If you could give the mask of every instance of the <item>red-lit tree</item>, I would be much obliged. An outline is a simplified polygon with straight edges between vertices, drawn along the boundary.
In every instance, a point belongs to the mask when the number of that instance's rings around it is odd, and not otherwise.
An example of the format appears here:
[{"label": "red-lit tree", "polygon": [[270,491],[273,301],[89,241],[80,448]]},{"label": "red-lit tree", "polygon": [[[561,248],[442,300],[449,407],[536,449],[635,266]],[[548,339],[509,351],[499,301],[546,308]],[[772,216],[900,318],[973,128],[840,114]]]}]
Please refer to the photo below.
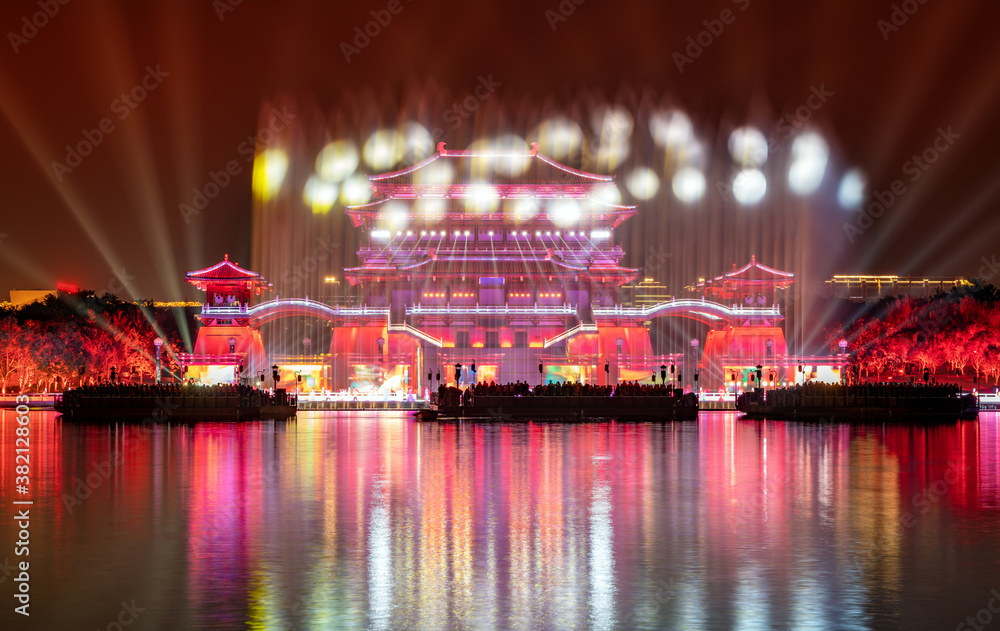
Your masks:
[{"label": "red-lit tree", "polygon": [[6,394],[7,385],[9,381],[18,371],[21,348],[21,329],[15,318],[7,316],[0,320],[0,392]]},{"label": "red-lit tree", "polygon": [[984,364],[984,370],[986,375],[993,378],[995,386],[1000,384],[1000,345],[992,344],[986,349],[986,360]]},{"label": "red-lit tree", "polygon": [[20,392],[26,391],[28,385],[34,384],[39,376],[39,363],[34,351],[44,344],[44,336],[40,324],[34,320],[22,324],[20,342],[17,352],[16,361]]},{"label": "red-lit tree", "polygon": [[945,361],[940,347],[934,337],[924,336],[921,339],[918,335],[918,340],[915,344],[911,356],[918,365],[921,371],[928,370],[931,374],[935,373],[940,365]]}]

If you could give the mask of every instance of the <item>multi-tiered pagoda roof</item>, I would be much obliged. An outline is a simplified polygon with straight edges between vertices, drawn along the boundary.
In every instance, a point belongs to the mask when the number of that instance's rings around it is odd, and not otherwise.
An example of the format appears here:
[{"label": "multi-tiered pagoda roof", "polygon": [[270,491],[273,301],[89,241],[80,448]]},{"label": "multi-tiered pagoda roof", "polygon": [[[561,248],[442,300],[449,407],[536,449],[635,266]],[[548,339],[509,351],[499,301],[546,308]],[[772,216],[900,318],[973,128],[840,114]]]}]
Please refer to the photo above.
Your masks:
[{"label": "multi-tiered pagoda roof", "polygon": [[613,230],[636,212],[636,208],[602,200],[603,187],[613,187],[613,176],[594,174],[563,165],[539,153],[535,142],[527,152],[450,151],[441,142],[435,154],[405,169],[369,177],[373,191],[372,201],[345,209],[356,226],[366,229],[368,240],[358,253],[363,265],[345,270],[345,277],[353,284],[394,280],[411,281],[490,276],[552,282],[568,281],[617,286],[635,279],[640,270],[619,266],[625,252],[613,242]]}]

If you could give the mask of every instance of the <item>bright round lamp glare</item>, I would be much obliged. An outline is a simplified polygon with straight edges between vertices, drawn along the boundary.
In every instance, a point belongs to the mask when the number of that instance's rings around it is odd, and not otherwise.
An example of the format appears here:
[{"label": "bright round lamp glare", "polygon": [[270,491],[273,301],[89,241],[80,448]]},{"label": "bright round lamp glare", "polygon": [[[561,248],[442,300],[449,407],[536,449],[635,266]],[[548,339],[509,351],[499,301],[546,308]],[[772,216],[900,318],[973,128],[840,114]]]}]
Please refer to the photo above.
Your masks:
[{"label": "bright round lamp glare", "polygon": [[397,230],[401,228],[405,228],[408,222],[407,206],[401,202],[393,201],[389,201],[379,213],[379,224],[383,227]]},{"label": "bright round lamp glare", "polygon": [[638,199],[647,200],[653,197],[657,192],[659,188],[659,178],[652,170],[647,167],[639,167],[632,172],[626,180],[626,186],[631,194]]},{"label": "bright round lamp glare", "polygon": [[545,154],[557,159],[563,159],[575,152],[579,149],[583,138],[583,131],[576,122],[564,117],[557,117],[543,122],[539,127],[537,134],[540,150]]},{"label": "bright round lamp glare", "polygon": [[363,149],[363,155],[365,162],[375,169],[389,169],[402,159],[405,149],[405,141],[403,136],[400,132],[393,130],[378,130],[370,136]]},{"label": "bright round lamp glare", "polygon": [[603,107],[593,114],[592,121],[593,127],[603,140],[627,140],[631,135],[633,124],[632,116],[627,109],[620,107]]},{"label": "bright round lamp glare", "polygon": [[596,140],[596,144],[592,144],[585,150],[592,155],[596,153],[596,161],[595,168],[602,171],[611,171],[619,167],[625,160],[629,154],[630,150],[630,145],[627,138],[602,138]]},{"label": "bright round lamp glare", "polygon": [[477,213],[488,213],[494,210],[497,206],[499,202],[499,193],[497,189],[487,184],[476,184],[469,188],[467,196],[467,204],[470,209]]},{"label": "bright round lamp glare", "polygon": [[792,164],[789,169],[789,186],[793,193],[800,195],[808,195],[816,191],[822,182],[826,169],[829,152],[828,146],[821,136],[813,132],[807,132],[797,137],[794,141],[792,147]]},{"label": "bright round lamp glare", "polygon": [[336,183],[326,181],[317,175],[313,175],[308,179],[304,188],[303,196],[304,202],[310,206],[314,213],[324,213],[330,210],[336,201],[338,196],[338,188]]},{"label": "bright round lamp glare", "polygon": [[403,159],[406,163],[411,164],[419,161],[430,155],[435,149],[433,139],[429,131],[419,123],[411,122],[405,125],[403,133],[404,141],[404,152]]},{"label": "bright round lamp glare", "polygon": [[535,217],[539,210],[539,204],[536,198],[532,197],[524,197],[513,200],[513,213],[515,222],[522,222],[527,221]]},{"label": "bright round lamp glare", "polygon": [[427,185],[446,186],[452,182],[454,177],[454,170],[451,165],[447,160],[437,159],[412,172],[415,183],[423,185]]},{"label": "bright round lamp glare", "polygon": [[598,185],[592,189],[591,199],[605,204],[614,205],[620,204],[621,200],[621,192],[615,184],[610,184]]},{"label": "bright round lamp glare", "polygon": [[681,201],[687,203],[694,203],[702,198],[706,190],[706,181],[704,175],[697,169],[690,167],[685,167],[678,170],[674,176],[672,182],[672,189],[676,197]]},{"label": "bright round lamp glare", "polygon": [[788,177],[789,188],[796,194],[801,196],[810,195],[818,189],[822,181],[825,170],[825,163],[821,164],[812,160],[798,160],[793,162],[789,168]]},{"label": "bright round lamp glare", "polygon": [[[529,144],[522,138],[512,134],[506,134],[494,140],[483,143],[474,143],[471,148],[480,149],[488,154],[494,154],[490,157],[477,158],[473,160],[485,160],[489,162],[489,166],[498,174],[513,177],[519,176],[525,172],[530,165]],[[474,173],[476,169],[474,161],[473,167]]]},{"label": "bright round lamp glare", "polygon": [[274,197],[282,186],[288,167],[288,159],[285,153],[278,149],[270,149],[256,155],[253,163],[252,190],[259,199],[266,201]]},{"label": "bright round lamp glare", "polygon": [[354,144],[344,140],[340,140],[329,144],[321,150],[316,160],[316,169],[319,176],[325,180],[333,182],[341,182],[355,172],[358,165],[359,159],[358,151]]},{"label": "bright round lamp glare", "polygon": [[548,206],[548,214],[551,221],[556,225],[560,227],[565,227],[576,224],[580,217],[580,209],[579,204],[576,200],[568,199],[556,199]]},{"label": "bright round lamp glare", "polygon": [[734,196],[739,203],[745,205],[751,205],[759,203],[763,198],[767,189],[767,184],[766,179],[762,172],[756,169],[748,169],[739,172],[735,177],[733,181],[733,192]]},{"label": "bright round lamp glare", "polygon": [[841,180],[838,190],[838,201],[843,208],[848,209],[855,209],[863,203],[865,191],[866,183],[865,177],[861,171],[857,169],[852,169],[845,173]]},{"label": "bright round lamp glare", "polygon": [[446,213],[446,203],[444,198],[434,197],[429,198],[419,198],[415,200],[413,206],[415,214],[424,221],[431,222],[437,222],[443,219]]},{"label": "bright round lamp glare", "polygon": [[632,115],[623,107],[604,107],[594,114],[592,120],[594,128],[599,137],[592,142],[589,151],[596,153],[596,167],[606,171],[612,170],[620,166],[630,152],[630,141],[633,125]]},{"label": "bright round lamp glare", "polygon": [[343,184],[341,188],[341,199],[344,204],[351,205],[362,204],[368,202],[371,198],[373,193],[369,181],[365,176],[359,175],[351,175]]},{"label": "bright round lamp glare", "polygon": [[679,111],[673,110],[672,111],[658,112],[651,117],[649,122],[650,132],[657,145],[673,149],[677,149],[685,146],[693,140],[693,127],[687,115]]},{"label": "bright round lamp glare", "polygon": [[733,131],[729,139],[729,150],[735,163],[744,167],[760,167],[766,162],[768,155],[768,143],[762,132],[754,127],[746,126]]}]

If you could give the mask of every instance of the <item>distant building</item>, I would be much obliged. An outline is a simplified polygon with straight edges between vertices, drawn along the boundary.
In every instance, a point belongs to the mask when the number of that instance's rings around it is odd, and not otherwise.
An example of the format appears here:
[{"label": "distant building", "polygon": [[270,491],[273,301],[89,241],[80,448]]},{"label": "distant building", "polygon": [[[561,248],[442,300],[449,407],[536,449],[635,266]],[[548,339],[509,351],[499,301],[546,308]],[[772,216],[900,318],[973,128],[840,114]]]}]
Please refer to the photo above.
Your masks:
[{"label": "distant building", "polygon": [[48,295],[55,294],[57,290],[10,290],[10,302],[13,307],[18,307],[38,301],[44,300]]},{"label": "distant building", "polygon": [[666,286],[651,278],[646,278],[639,283],[624,285],[618,288],[619,303],[624,306],[633,307],[638,307],[654,305],[669,300],[671,296]]},{"label": "distant building", "polygon": [[888,275],[836,275],[831,279],[825,281],[827,297],[859,301],[875,301],[887,296],[907,296],[917,298],[929,298],[939,292],[948,293],[955,287],[972,286],[971,282],[963,277],[919,277]]},{"label": "distant building", "polygon": [[75,293],[80,290],[76,285],[62,282],[58,282],[55,289],[31,290],[10,290],[10,305],[15,308],[35,302],[45,300],[48,295],[56,295],[60,292]]}]

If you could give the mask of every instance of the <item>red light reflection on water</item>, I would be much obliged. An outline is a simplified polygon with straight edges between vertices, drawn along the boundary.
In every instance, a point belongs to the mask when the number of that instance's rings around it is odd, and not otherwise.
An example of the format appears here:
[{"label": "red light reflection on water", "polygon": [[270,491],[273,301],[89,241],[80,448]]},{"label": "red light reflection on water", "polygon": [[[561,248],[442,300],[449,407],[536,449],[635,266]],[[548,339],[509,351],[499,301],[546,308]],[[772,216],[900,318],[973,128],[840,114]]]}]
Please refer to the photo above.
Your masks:
[{"label": "red light reflection on water", "polygon": [[[32,538],[52,553],[38,557],[38,592],[60,593],[76,607],[74,614],[45,613],[53,624],[105,621],[104,605],[79,583],[96,570],[101,591],[121,600],[138,592],[157,614],[187,626],[274,628],[328,623],[340,628],[396,628],[686,626],[693,628],[731,628],[749,623],[788,628],[808,624],[951,621],[960,611],[980,609],[977,590],[999,576],[990,552],[1000,547],[995,522],[1000,505],[1000,436],[996,413],[984,413],[980,420],[922,427],[823,425],[739,421],[731,414],[706,414],[698,423],[614,423],[418,424],[400,417],[303,415],[296,423],[203,424],[179,426],[73,426],[43,414],[36,419],[39,504]],[[1,429],[0,497],[10,501],[14,425],[6,412]],[[117,458],[117,464],[76,503],[74,486]],[[938,615],[919,605],[926,592],[948,605]],[[963,565],[962,585],[939,577],[955,562]],[[919,603],[898,619],[892,617],[899,602]],[[106,546],[96,568],[90,540]],[[0,536],[11,537],[10,524],[1,525]]]}]

